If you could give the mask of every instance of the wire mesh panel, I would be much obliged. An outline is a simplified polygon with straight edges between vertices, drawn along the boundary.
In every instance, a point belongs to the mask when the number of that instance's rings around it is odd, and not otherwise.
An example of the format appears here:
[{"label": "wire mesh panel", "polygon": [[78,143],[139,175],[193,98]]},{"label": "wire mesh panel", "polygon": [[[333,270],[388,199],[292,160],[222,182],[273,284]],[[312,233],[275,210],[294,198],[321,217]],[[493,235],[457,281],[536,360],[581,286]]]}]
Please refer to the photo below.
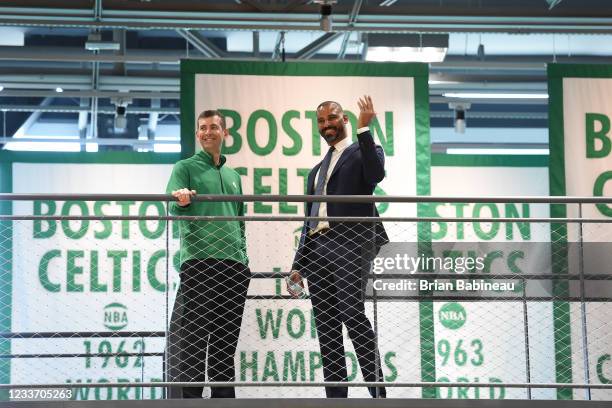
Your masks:
[{"label": "wire mesh panel", "polygon": [[[443,204],[429,207],[424,220],[394,218],[349,220],[332,218],[309,233],[300,228],[301,221],[291,218],[167,217],[164,202],[86,202],[76,201],[14,202],[13,216],[0,219],[1,290],[2,368],[6,384],[64,384],[78,400],[147,399],[234,395],[240,398],[343,396],[460,399],[610,399],[610,389],[573,389],[572,384],[608,384],[612,378],[611,341],[608,328],[610,297],[610,222],[551,222],[544,206],[527,208],[518,204],[470,204],[464,207],[464,219],[457,220],[445,213],[460,207]],[[293,268],[304,278],[304,292],[295,298],[290,295],[285,278]],[[568,388],[509,388],[507,384],[568,383]],[[430,382],[466,384],[452,387],[400,387],[393,384]],[[128,388],[127,383],[213,383],[211,388],[196,384]],[[244,387],[253,382],[289,384],[282,387]],[[368,386],[323,386],[323,382],[345,382],[349,385],[367,381]],[[138,209],[139,217],[121,216],[126,205]],[[96,209],[108,216],[82,217],[85,212],[96,214]],[[94,389],[73,386],[96,382]],[[125,387],[104,387],[109,383],[126,383]],[[316,387],[303,387],[310,383],[322,383]]]},{"label": "wire mesh panel", "polygon": [[[163,357],[167,319],[167,309],[179,280],[174,268],[176,250],[167,246],[166,241],[171,241],[171,232],[166,236],[166,221],[35,220],[31,221],[14,221],[10,227],[12,238],[12,275],[10,293],[12,334],[10,379],[14,384],[59,383],[153,382],[163,380]],[[162,388],[86,389],[75,389],[75,399],[123,399],[162,398]],[[141,208],[153,208],[164,214],[164,204],[151,203]],[[82,203],[67,203],[63,205],[67,214]],[[57,205],[40,202],[33,205],[45,212],[45,205]]]}]

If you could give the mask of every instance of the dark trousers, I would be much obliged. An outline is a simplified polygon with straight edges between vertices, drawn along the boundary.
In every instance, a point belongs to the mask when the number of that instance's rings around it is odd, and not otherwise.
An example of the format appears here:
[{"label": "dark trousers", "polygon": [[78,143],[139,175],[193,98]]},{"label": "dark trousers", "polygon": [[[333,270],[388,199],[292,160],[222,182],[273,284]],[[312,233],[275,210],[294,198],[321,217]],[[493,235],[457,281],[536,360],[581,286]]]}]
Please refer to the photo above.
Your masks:
[{"label": "dark trousers", "polygon": [[[369,263],[363,260],[361,247],[354,243],[348,242],[332,232],[306,239],[309,250],[308,286],[311,297],[323,364],[324,380],[336,382],[348,381],[342,331],[342,323],[346,326],[350,338],[353,344],[363,377],[366,382],[384,381],[373,330],[370,322],[365,313],[363,292],[365,283],[363,275],[369,271]],[[348,387],[325,387],[327,398],[346,398],[348,394]],[[378,388],[378,395],[375,387],[369,387],[369,391],[372,396],[386,397],[386,390],[382,387]]]},{"label": "dark trousers", "polygon": [[[228,260],[205,259],[185,261],[181,267],[180,293],[183,304],[183,329],[181,357],[181,373],[180,378],[184,381],[204,382],[207,365],[209,381],[216,382],[233,382],[235,378],[235,367],[234,360],[251,272],[248,267],[240,263]],[[234,387],[211,387],[211,398],[235,398]],[[202,398],[203,387],[184,387],[182,393],[183,398]]]}]

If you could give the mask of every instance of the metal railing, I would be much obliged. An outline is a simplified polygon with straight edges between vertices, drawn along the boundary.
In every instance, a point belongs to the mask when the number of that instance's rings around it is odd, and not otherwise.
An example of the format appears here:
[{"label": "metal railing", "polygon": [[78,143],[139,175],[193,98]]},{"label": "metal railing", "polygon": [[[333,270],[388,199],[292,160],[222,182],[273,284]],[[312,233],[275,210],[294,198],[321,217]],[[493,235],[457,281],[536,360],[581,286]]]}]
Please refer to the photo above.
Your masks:
[{"label": "metal railing", "polygon": [[[12,202],[12,210],[0,216],[0,322],[0,374],[5,380],[0,389],[71,388],[75,399],[168,397],[182,387],[237,388],[237,396],[322,396],[322,386],[351,387],[351,396],[368,396],[366,387],[386,391],[389,397],[484,398],[612,399],[612,337],[607,315],[611,312],[612,219],[601,216],[596,206],[612,204],[612,198],[570,197],[229,196],[196,196],[194,203],[292,203],[320,201],[331,203],[377,203],[390,241],[377,252],[375,217],[345,217],[170,215],[164,202],[172,201],[168,195],[136,195],[0,194],[0,201]],[[188,349],[198,356],[213,343],[199,340],[209,328],[205,319],[193,347],[170,348],[177,305],[176,294],[187,280],[182,257],[240,260],[234,242],[243,222],[251,268],[247,291],[237,297],[239,338],[234,360],[235,377],[229,381],[200,377],[216,365],[218,353],[209,353],[208,366],[192,356],[192,366],[173,372],[172,358]],[[321,251],[331,244],[339,254],[322,256],[309,248],[306,298],[292,299],[282,282],[292,264],[302,222],[311,219],[331,222],[336,234],[310,238]],[[347,373],[326,361],[326,352],[320,349],[321,329],[339,321]],[[375,356],[370,359],[358,348],[369,323],[374,337]],[[244,281],[228,281],[231,291],[207,306],[223,308]],[[483,254],[483,264],[458,272],[457,259],[476,258]],[[404,259],[437,259],[441,262],[407,270]],[[181,254],[180,241],[195,237],[196,248]],[[348,287],[357,288],[361,298],[337,296]],[[332,273],[341,285],[327,282],[321,271]],[[206,271],[229,267],[214,261]],[[367,257],[366,246],[375,247],[376,258]],[[338,256],[341,261],[330,266],[328,256]],[[349,323],[362,312],[366,320]],[[197,282],[187,290],[205,290]],[[331,306],[325,304],[329,297],[337,299]],[[348,314],[336,321],[335,312]],[[441,261],[454,260],[448,269]]]}]

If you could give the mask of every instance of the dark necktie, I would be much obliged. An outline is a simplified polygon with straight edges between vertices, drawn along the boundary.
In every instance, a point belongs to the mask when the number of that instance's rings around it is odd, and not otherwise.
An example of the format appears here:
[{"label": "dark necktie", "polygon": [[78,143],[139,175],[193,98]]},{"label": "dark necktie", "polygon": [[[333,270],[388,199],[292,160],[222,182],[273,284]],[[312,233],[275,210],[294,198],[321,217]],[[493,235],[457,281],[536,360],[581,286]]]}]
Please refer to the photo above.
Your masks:
[{"label": "dark necktie", "polygon": [[[316,185],[314,193],[316,195],[322,195],[324,190],[325,182],[329,168],[333,152],[335,149],[332,145],[329,150],[325,156],[322,163],[320,167]],[[313,217],[317,217],[318,215],[321,202],[313,202],[311,208],[309,216]],[[308,228],[312,230],[315,229],[319,221],[315,220],[308,220]]]}]

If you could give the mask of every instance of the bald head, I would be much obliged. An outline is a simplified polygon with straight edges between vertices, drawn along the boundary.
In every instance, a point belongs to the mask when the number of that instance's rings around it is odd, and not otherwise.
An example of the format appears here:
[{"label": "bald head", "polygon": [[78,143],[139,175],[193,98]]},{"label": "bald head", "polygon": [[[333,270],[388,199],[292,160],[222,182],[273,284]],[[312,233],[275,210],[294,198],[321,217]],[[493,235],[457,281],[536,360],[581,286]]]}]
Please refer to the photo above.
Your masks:
[{"label": "bald head", "polygon": [[338,102],[334,101],[323,101],[325,102],[321,102],[317,107],[317,111],[322,108],[325,107],[336,107],[340,110],[339,111],[343,113],[343,109],[341,105]]}]

